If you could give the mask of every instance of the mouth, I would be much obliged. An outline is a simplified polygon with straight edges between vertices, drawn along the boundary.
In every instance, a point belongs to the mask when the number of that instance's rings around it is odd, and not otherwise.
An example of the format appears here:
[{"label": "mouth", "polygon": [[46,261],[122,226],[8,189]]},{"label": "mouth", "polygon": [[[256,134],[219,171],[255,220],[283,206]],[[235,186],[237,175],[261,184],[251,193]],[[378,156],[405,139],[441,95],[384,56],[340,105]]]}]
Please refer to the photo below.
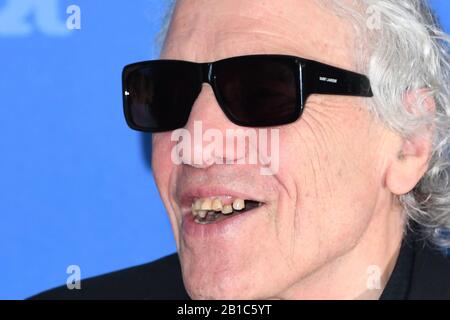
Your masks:
[{"label": "mouth", "polygon": [[209,224],[214,224],[222,221],[245,213],[257,208],[261,207],[264,203],[251,199],[235,198],[231,196],[211,196],[213,197],[194,198],[192,199],[191,210],[190,215],[191,213],[195,223],[204,225]]}]

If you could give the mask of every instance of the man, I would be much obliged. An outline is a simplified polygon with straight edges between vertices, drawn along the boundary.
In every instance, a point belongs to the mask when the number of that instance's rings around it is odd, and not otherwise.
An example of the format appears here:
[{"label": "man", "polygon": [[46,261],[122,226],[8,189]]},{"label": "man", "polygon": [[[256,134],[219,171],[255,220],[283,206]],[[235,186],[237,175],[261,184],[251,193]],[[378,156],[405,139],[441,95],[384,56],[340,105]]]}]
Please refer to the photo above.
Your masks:
[{"label": "man", "polygon": [[[450,264],[436,247],[449,244],[441,232],[450,226],[449,145],[448,131],[450,126],[449,58],[445,40],[426,3],[418,0],[338,1],[285,0],[281,1],[246,0],[208,1],[179,0],[176,4],[161,55],[161,61],[128,66],[124,72],[124,98],[127,120],[132,128],[154,132],[152,166],[156,182],[171,222],[178,253],[153,263],[85,281],[82,290],[73,293],[63,288],[44,294],[38,298],[163,298],[222,299],[450,299]],[[247,145],[241,150],[228,142],[243,137]],[[265,153],[260,143],[263,139],[271,152]],[[249,161],[253,151],[256,155],[257,163]],[[202,140],[194,139],[200,129]]]}]

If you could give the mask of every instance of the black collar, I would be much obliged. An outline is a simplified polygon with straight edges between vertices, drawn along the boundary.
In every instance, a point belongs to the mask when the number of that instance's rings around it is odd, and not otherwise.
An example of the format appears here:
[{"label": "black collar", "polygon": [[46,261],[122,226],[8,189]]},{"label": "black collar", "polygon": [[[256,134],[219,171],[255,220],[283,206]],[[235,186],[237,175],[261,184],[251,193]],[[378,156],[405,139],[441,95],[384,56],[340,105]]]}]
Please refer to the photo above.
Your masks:
[{"label": "black collar", "polygon": [[408,297],[410,290],[410,286],[413,267],[414,261],[414,249],[415,241],[411,241],[411,232],[408,232],[408,234],[403,240],[397,261],[393,271],[379,300],[404,300]]},{"label": "black collar", "polygon": [[404,238],[396,264],[389,280],[379,300],[406,300],[429,299],[450,299],[450,261],[444,256],[443,252],[434,247],[424,240],[419,228],[413,227],[408,232]]}]

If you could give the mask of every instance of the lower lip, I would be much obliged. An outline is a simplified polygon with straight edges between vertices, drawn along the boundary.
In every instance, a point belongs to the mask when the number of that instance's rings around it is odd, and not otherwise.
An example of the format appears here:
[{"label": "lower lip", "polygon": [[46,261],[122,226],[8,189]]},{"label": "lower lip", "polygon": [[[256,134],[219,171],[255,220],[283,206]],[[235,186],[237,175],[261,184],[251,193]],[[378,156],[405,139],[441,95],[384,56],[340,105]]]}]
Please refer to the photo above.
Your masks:
[{"label": "lower lip", "polygon": [[194,238],[209,238],[221,236],[237,228],[247,219],[260,210],[264,206],[262,206],[245,212],[217,222],[208,224],[200,224],[195,221],[193,215],[190,213],[184,215],[182,221],[182,229],[185,235]]}]

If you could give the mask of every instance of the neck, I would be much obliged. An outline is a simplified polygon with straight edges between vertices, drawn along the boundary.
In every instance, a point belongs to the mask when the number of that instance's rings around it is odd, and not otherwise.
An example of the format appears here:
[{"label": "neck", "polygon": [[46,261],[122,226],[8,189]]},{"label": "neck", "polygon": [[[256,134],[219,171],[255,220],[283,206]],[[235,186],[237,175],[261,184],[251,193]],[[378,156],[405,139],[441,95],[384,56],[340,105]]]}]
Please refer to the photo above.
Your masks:
[{"label": "neck", "polygon": [[393,204],[391,209],[376,211],[371,221],[355,247],[346,253],[334,259],[287,290],[284,296],[290,299],[323,299],[327,300],[344,299],[379,299],[391,275],[398,257],[404,232],[405,220],[399,204]]}]

